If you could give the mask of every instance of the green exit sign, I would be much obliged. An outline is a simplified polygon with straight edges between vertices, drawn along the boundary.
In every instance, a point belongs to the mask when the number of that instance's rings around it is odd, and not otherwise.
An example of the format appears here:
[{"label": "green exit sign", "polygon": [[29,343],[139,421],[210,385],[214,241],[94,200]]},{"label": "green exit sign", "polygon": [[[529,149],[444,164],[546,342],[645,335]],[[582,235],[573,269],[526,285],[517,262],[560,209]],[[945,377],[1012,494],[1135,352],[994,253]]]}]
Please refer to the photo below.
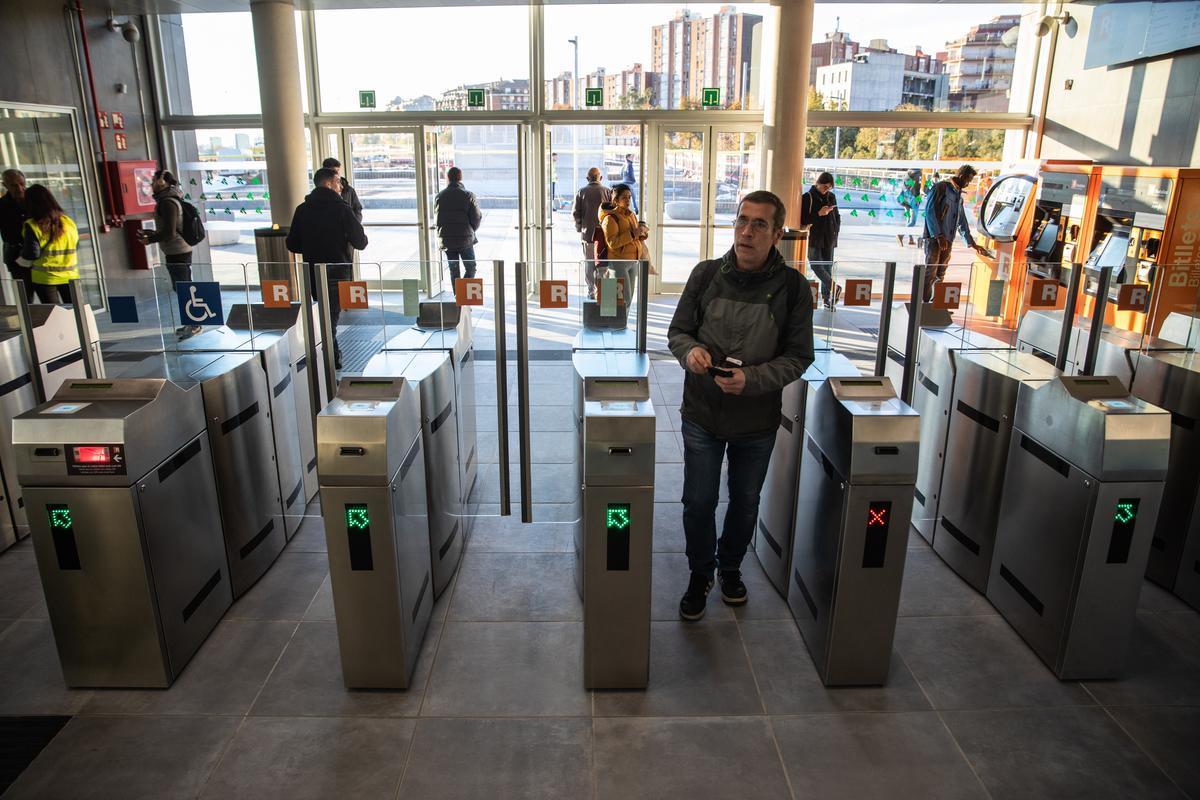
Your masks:
[{"label": "green exit sign", "polygon": [[467,94],[467,106],[470,108],[483,108],[485,104],[485,93],[483,89],[468,89]]},{"label": "green exit sign", "polygon": [[374,90],[359,90],[359,107],[365,109],[372,109],[376,107],[376,94]]},{"label": "green exit sign", "polygon": [[720,88],[705,87],[702,91],[702,104],[704,108],[715,107],[720,107],[721,103],[720,98]]},{"label": "green exit sign", "polygon": [[585,89],[585,105],[588,107],[601,107],[604,105],[603,94],[603,88],[599,87],[590,87]]}]

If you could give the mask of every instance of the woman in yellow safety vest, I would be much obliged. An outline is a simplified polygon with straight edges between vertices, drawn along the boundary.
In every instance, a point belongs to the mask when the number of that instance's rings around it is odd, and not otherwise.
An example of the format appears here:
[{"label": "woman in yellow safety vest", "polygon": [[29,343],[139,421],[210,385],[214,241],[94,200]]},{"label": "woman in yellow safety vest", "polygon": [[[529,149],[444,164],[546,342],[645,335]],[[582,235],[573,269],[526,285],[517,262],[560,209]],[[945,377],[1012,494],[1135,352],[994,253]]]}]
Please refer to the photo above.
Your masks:
[{"label": "woman in yellow safety vest", "polygon": [[48,188],[36,183],[26,190],[27,219],[24,224],[21,256],[17,263],[31,267],[34,290],[42,303],[73,303],[68,281],[79,278],[77,251],[79,237],[76,224],[65,213]]}]

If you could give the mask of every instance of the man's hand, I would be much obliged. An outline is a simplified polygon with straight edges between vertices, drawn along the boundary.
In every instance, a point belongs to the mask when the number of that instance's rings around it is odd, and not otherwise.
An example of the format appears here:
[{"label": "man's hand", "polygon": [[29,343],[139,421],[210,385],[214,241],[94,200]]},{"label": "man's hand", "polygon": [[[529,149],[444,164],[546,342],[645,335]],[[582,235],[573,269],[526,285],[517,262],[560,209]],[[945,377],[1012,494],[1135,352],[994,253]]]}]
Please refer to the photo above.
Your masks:
[{"label": "man's hand", "polygon": [[698,346],[694,346],[688,353],[686,359],[687,370],[697,374],[707,374],[708,368],[712,366],[712,358],[710,353],[704,347]]},{"label": "man's hand", "polygon": [[729,378],[717,376],[713,378],[722,391],[728,394],[739,395],[744,391],[746,383],[746,377],[743,369],[733,367],[730,371],[734,374]]}]

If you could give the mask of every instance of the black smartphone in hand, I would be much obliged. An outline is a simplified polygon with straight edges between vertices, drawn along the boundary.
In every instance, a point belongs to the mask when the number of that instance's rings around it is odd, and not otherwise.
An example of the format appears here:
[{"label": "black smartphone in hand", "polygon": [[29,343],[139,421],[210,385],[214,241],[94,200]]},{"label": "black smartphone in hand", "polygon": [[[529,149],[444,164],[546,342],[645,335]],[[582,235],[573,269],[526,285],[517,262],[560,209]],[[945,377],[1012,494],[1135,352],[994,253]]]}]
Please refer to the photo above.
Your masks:
[{"label": "black smartphone in hand", "polygon": [[734,373],[730,370],[714,366],[710,366],[706,369],[709,375],[715,377],[722,377],[727,378],[732,377]]}]

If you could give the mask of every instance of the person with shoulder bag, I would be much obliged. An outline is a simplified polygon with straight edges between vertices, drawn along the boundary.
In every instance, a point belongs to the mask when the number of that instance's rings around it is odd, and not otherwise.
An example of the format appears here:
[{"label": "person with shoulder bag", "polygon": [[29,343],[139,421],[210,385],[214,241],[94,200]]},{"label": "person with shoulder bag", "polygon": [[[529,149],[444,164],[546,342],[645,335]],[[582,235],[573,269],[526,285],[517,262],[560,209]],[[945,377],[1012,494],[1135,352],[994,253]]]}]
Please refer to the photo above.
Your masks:
[{"label": "person with shoulder bag", "polygon": [[74,304],[69,281],[79,279],[77,250],[79,238],[76,224],[64,211],[47,187],[36,183],[28,188],[25,195],[28,217],[23,224],[23,242],[18,264],[30,268],[35,292],[40,302],[56,304]]},{"label": "person with shoulder bag", "polygon": [[[154,221],[154,230],[138,230],[138,239],[145,246],[157,244],[172,285],[193,280],[191,268],[193,256],[192,245],[183,237],[184,198],[177,179],[170,171],[160,169],[154,173],[151,186],[156,203]],[[176,330],[176,335],[182,339],[201,332],[200,326],[182,326]]]},{"label": "person with shoulder bag", "polygon": [[834,255],[840,229],[840,218],[835,195],[832,189],[835,180],[829,172],[822,172],[813,186],[802,196],[801,209],[801,225],[808,227],[807,253],[809,264],[820,281],[822,301],[826,308],[832,308],[840,297],[841,289],[833,283],[832,274]]},{"label": "person with shoulder bag", "polygon": [[607,266],[618,280],[623,282],[625,297],[631,299],[634,295],[639,260],[643,252],[639,246],[648,236],[648,229],[637,218],[631,209],[632,189],[624,183],[613,186],[612,201],[600,205],[599,220],[607,251]]}]

